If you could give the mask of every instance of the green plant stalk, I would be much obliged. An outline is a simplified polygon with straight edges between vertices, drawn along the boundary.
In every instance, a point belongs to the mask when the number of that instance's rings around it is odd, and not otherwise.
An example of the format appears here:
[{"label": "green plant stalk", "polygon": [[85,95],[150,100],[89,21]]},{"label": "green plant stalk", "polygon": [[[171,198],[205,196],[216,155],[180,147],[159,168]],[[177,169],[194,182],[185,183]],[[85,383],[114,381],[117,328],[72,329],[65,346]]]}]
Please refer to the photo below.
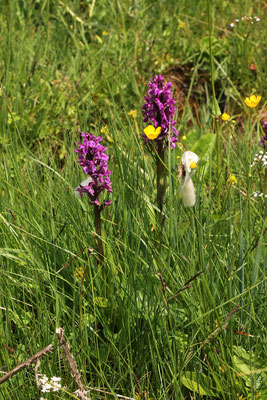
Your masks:
[{"label": "green plant stalk", "polygon": [[138,124],[136,118],[134,118],[134,123],[137,135],[139,136],[140,134]]},{"label": "green plant stalk", "polygon": [[264,184],[264,195],[267,195],[267,167],[265,167],[265,171]]},{"label": "green plant stalk", "polygon": [[159,141],[157,145],[158,149],[157,150],[158,154],[157,155],[157,159],[156,163],[157,169],[157,199],[156,197],[158,207],[160,211],[158,215],[158,249],[159,253],[161,252],[162,244],[162,234],[164,222],[165,218],[163,214],[163,205],[164,197],[166,189],[166,173],[164,153],[164,145],[163,141]]},{"label": "green plant stalk", "polygon": [[94,220],[97,236],[96,241],[97,239],[97,248],[99,255],[99,256],[101,263],[104,259],[104,253],[103,242],[101,236],[101,209],[98,205],[94,204]]},{"label": "green plant stalk", "polygon": [[216,148],[217,170],[217,183],[218,203],[218,207],[220,207],[220,180],[221,160],[221,146],[220,141],[219,122],[218,117],[219,119],[220,112],[218,108],[216,97],[215,87],[214,82],[214,65],[213,61],[212,42],[212,30],[211,11],[210,0],[207,0],[208,27],[209,31],[209,49],[210,61],[211,77],[212,93],[212,97],[213,111],[215,115],[215,122],[216,144]]},{"label": "green plant stalk", "polygon": [[159,141],[158,143],[158,147],[157,168],[157,204],[161,214],[161,223],[162,221],[163,202],[166,189],[166,170],[164,164],[164,145],[163,141]]},{"label": "green plant stalk", "polygon": [[250,165],[252,162],[252,119],[251,110],[248,111],[250,111],[249,114],[249,145],[250,161]]}]

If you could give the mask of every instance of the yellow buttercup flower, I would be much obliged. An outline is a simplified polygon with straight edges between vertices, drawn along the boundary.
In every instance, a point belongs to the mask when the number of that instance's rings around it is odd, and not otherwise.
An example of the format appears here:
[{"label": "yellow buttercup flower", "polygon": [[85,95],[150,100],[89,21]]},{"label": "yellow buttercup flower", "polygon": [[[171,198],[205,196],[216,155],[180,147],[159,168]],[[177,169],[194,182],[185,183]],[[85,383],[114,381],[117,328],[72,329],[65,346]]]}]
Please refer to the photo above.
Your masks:
[{"label": "yellow buttercup flower", "polygon": [[253,95],[248,98],[248,96],[244,101],[248,107],[253,108],[255,108],[259,103],[261,99],[261,96],[257,96]]},{"label": "yellow buttercup flower", "polygon": [[109,134],[109,129],[107,125],[103,126],[100,131],[100,132],[105,135]]},{"label": "yellow buttercup flower", "polygon": [[130,111],[127,113],[130,117],[131,115],[133,119],[136,119],[138,116],[138,111],[135,109]]},{"label": "yellow buttercup flower", "polygon": [[181,137],[183,138],[180,138],[184,141],[188,139],[187,138],[184,134],[184,136]]},{"label": "yellow buttercup flower", "polygon": [[111,143],[114,143],[114,141],[110,135],[109,134],[109,129],[107,125],[106,125],[102,127],[100,131],[101,133],[105,135],[106,139]]},{"label": "yellow buttercup flower", "polygon": [[230,185],[237,184],[238,180],[238,178],[233,175],[231,175],[227,180],[227,181],[229,184]]},{"label": "yellow buttercup flower", "polygon": [[197,165],[198,164],[194,161],[193,160],[190,164],[190,168],[192,169],[196,169]]},{"label": "yellow buttercup flower", "polygon": [[81,267],[77,267],[76,269],[75,267],[74,274],[75,278],[77,279],[82,278],[84,273],[84,269]]},{"label": "yellow buttercup flower", "polygon": [[156,139],[159,135],[161,131],[161,127],[157,127],[155,130],[155,127],[152,125],[147,126],[144,130],[143,130],[148,139],[152,140]]},{"label": "yellow buttercup flower", "polygon": [[223,113],[221,117],[223,121],[228,121],[230,119],[230,115],[226,113]]}]

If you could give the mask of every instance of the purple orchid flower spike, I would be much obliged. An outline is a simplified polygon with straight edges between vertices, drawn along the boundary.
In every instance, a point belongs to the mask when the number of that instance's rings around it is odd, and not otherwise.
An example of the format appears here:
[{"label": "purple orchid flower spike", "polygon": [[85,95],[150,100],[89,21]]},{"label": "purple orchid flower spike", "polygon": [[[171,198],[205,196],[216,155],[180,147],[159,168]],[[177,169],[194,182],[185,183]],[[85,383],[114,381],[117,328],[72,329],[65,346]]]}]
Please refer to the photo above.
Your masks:
[{"label": "purple orchid flower spike", "polygon": [[[159,75],[160,76],[155,76],[154,80],[151,80],[148,85],[150,89],[145,97],[144,96],[145,103],[143,107],[144,123],[150,123],[149,128],[144,130],[145,134],[142,135],[145,144],[149,143],[151,140],[160,141],[165,140],[170,134],[170,144],[171,148],[175,148],[175,143],[178,139],[178,130],[173,126],[177,123],[174,118],[175,114],[175,100],[170,96],[172,95],[171,88],[171,82],[164,83],[164,77]],[[152,136],[145,132],[152,132],[152,128],[157,129],[160,133]]]},{"label": "purple orchid flower spike", "polygon": [[[80,196],[87,194],[91,203],[100,206],[99,197],[101,193],[106,189],[108,193],[112,193],[112,186],[109,177],[112,171],[108,169],[107,162],[109,158],[106,152],[106,148],[99,143],[103,140],[100,136],[95,137],[95,136],[88,133],[83,133],[82,131],[81,135],[83,138],[83,143],[78,143],[79,149],[73,150],[79,154],[79,162],[88,178],[83,181],[75,190]],[[111,201],[104,201],[102,205],[107,206],[111,204]]]}]

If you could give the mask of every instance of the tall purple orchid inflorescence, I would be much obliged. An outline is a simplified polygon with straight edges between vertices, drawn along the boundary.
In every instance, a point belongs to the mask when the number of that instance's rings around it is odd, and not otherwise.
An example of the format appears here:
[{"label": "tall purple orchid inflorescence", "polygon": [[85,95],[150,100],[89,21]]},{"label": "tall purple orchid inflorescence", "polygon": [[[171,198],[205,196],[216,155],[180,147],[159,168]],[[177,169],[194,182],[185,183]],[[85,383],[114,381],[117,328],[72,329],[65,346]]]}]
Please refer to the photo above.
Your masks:
[{"label": "tall purple orchid inflorescence", "polygon": [[170,136],[170,144],[171,148],[175,148],[175,143],[178,139],[178,130],[173,126],[177,123],[174,118],[175,116],[175,101],[172,97],[171,86],[171,82],[164,83],[164,77],[160,75],[159,76],[155,76],[154,80],[151,80],[148,85],[150,89],[147,94],[144,98],[145,102],[144,106],[141,108],[143,109],[144,121],[145,123],[149,122],[156,129],[160,127],[160,133],[156,138],[152,137],[151,140],[149,135],[142,135],[144,139],[144,143],[146,144],[152,140],[162,141]]},{"label": "tall purple orchid inflorescence", "polygon": [[[144,96],[145,103],[142,109],[144,118],[143,121],[150,124],[144,129],[144,133],[142,136],[144,140],[144,144],[151,144],[151,148],[156,156],[157,180],[157,203],[160,211],[159,218],[159,225],[161,229],[164,223],[163,208],[163,204],[166,187],[166,173],[167,171],[165,167],[165,152],[169,145],[173,149],[178,138],[178,131],[174,126],[176,123],[175,118],[175,101],[172,97],[171,86],[171,82],[164,83],[164,77],[160,75],[156,75],[153,80],[150,80],[148,85],[149,89],[145,97]],[[161,244],[161,239],[159,241]]]},{"label": "tall purple orchid inflorescence", "polygon": [[104,252],[103,243],[101,235],[101,219],[100,215],[103,208],[111,204],[111,201],[105,201],[104,199],[102,206],[100,203],[99,198],[102,192],[106,190],[108,193],[112,193],[112,186],[109,177],[112,171],[108,169],[107,162],[110,159],[106,153],[106,148],[99,143],[103,140],[100,136],[95,136],[88,133],[83,133],[82,131],[81,135],[83,139],[83,143],[78,142],[78,149],[73,150],[79,154],[79,162],[88,178],[81,183],[75,190],[82,197],[84,193],[88,195],[90,203],[94,205],[94,222],[97,235],[97,247],[101,262],[104,260]]},{"label": "tall purple orchid inflorescence", "polygon": [[[108,193],[112,193],[112,186],[109,177],[112,171],[108,169],[107,162],[109,158],[106,152],[106,148],[99,143],[103,140],[100,136],[95,137],[95,136],[88,133],[83,133],[82,131],[81,135],[83,138],[83,143],[77,143],[79,148],[78,149],[73,150],[79,154],[79,162],[83,169],[86,175],[89,175],[89,178],[82,182],[76,190],[81,196],[85,193],[88,195],[91,203],[100,206],[99,197],[101,193],[106,189]],[[104,206],[111,204],[111,201],[103,201]]]}]

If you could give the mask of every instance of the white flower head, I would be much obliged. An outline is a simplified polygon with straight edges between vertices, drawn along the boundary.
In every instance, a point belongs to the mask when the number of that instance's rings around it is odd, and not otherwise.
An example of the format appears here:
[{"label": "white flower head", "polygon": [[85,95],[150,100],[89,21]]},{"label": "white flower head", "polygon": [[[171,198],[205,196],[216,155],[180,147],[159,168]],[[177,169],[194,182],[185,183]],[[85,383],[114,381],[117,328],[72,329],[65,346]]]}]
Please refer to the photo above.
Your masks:
[{"label": "white flower head", "polygon": [[183,166],[186,173],[187,174],[191,175],[193,171],[194,172],[195,172],[199,159],[199,157],[194,153],[190,151],[186,151],[183,155],[181,161]]},{"label": "white flower head", "polygon": [[40,379],[39,380],[41,384],[41,385],[40,389],[42,393],[54,392],[58,391],[63,388],[62,387],[60,383],[61,379],[60,377],[52,377],[49,381],[49,378],[45,375],[41,375]]},{"label": "white flower head", "polygon": [[190,151],[187,151],[183,154],[182,159],[182,164],[184,172],[180,185],[180,192],[183,199],[184,205],[185,207],[190,206],[194,206],[196,199],[194,186],[191,177],[195,171],[196,170],[199,159],[199,157],[194,153]]},{"label": "white flower head", "polygon": [[61,381],[61,377],[55,377],[55,376],[51,378],[51,381],[54,382],[60,382]]}]

